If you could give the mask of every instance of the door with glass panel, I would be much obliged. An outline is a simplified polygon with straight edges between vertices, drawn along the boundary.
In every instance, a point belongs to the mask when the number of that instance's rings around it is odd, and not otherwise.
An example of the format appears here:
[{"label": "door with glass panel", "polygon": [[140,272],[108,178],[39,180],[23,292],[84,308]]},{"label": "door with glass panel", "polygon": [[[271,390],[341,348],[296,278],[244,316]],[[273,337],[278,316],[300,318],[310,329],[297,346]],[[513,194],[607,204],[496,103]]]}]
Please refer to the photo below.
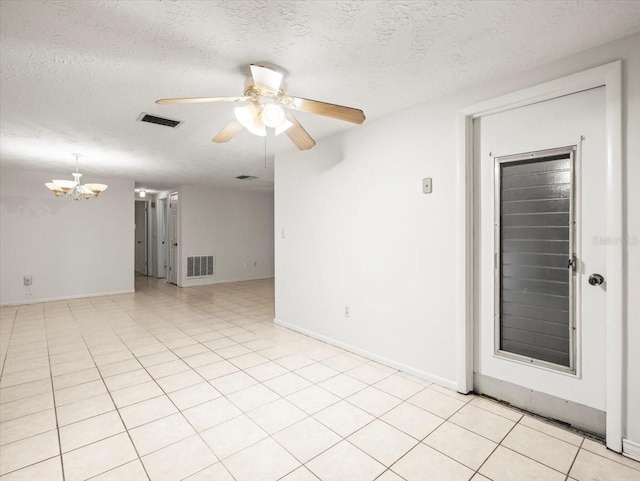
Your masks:
[{"label": "door with glass panel", "polygon": [[474,389],[538,413],[563,420],[586,430],[604,434],[605,390],[605,322],[606,292],[605,247],[597,241],[605,231],[605,211],[599,195],[605,188],[606,173],[604,88],[599,88],[484,117],[475,122],[475,234],[476,268]]}]

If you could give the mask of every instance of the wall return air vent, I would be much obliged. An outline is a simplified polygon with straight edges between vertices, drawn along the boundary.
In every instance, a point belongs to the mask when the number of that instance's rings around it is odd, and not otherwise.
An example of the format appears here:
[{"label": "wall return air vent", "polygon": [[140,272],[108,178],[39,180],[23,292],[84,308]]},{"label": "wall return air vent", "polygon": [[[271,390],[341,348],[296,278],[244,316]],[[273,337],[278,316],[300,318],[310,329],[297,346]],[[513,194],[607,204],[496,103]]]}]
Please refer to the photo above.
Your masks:
[{"label": "wall return air vent", "polygon": [[182,121],[179,121],[160,117],[144,113],[141,113],[137,120],[143,122],[166,126],[168,127],[175,128],[182,124]]},{"label": "wall return air vent", "polygon": [[193,256],[187,257],[187,272],[186,279],[194,278],[209,277],[215,275],[215,256],[212,255],[208,256]]}]

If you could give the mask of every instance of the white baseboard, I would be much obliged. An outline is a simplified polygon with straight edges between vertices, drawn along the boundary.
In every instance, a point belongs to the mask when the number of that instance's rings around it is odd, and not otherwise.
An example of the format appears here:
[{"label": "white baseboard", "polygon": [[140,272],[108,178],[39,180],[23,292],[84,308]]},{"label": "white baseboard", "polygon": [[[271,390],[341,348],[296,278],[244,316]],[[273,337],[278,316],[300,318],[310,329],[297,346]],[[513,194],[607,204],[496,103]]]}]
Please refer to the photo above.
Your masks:
[{"label": "white baseboard", "polygon": [[623,455],[630,458],[640,462],[640,443],[632,441],[624,438],[622,442],[623,446]]},{"label": "white baseboard", "polygon": [[278,325],[292,330],[308,336],[354,353],[388,366],[449,389],[453,390],[457,390],[457,384],[454,382],[427,372],[363,349],[332,338],[297,326],[279,319],[274,319],[274,323]]},{"label": "white baseboard", "polygon": [[275,277],[271,274],[272,275],[259,275],[255,277],[222,278],[217,278],[215,275],[210,277],[191,279],[185,279],[183,283],[178,285],[178,287],[186,288],[191,287],[196,287],[216,284],[248,281],[257,280],[272,279]]},{"label": "white baseboard", "polygon": [[50,302],[97,297],[110,296],[135,293],[135,290],[125,290],[121,291],[116,291],[99,293],[95,293],[76,295],[64,296],[58,297],[42,298],[38,298],[34,301],[30,299],[26,300],[16,301],[5,303],[0,304],[1,307],[12,306],[25,305],[30,304]]}]

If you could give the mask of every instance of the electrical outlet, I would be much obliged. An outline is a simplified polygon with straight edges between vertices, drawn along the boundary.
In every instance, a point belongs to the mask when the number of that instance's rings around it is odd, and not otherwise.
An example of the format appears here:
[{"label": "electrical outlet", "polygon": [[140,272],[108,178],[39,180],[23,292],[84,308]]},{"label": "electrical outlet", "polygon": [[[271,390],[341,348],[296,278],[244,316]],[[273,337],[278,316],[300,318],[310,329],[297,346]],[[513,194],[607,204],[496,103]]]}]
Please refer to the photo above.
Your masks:
[{"label": "electrical outlet", "polygon": [[428,177],[430,178],[424,178],[423,181],[423,192],[424,194],[428,194],[432,193],[432,178]]},{"label": "electrical outlet", "polygon": [[284,240],[285,236],[285,229],[282,229],[281,232],[281,238],[283,238]]},{"label": "electrical outlet", "polygon": [[344,315],[346,317],[350,317],[350,310],[349,306],[345,306]]},{"label": "electrical outlet", "polygon": [[24,285],[25,286],[31,286],[33,281],[32,276],[30,275],[25,275],[23,279]]}]

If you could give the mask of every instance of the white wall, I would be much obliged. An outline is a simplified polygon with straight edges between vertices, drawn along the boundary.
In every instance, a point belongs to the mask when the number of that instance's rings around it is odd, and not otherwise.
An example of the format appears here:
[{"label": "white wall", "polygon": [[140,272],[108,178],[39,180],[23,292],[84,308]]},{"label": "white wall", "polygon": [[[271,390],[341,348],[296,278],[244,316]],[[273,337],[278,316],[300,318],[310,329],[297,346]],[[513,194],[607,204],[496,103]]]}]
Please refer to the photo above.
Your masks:
[{"label": "white wall", "polygon": [[100,182],[108,184],[109,188],[96,199],[76,201],[55,197],[43,184],[54,178],[71,176],[61,172],[29,171],[2,168],[0,184],[0,304],[9,304],[31,302],[23,283],[23,274],[33,275],[32,293],[37,300],[46,300],[128,292],[134,292],[134,185],[132,181],[99,177],[83,176],[83,182]]},{"label": "white wall", "polygon": [[[179,273],[179,286],[184,287],[215,283],[274,277],[273,193],[230,190],[213,187],[180,186],[179,191],[178,209],[180,238],[179,239],[181,266]],[[194,279],[186,279],[186,257],[199,255],[216,255],[216,276]]]},{"label": "white wall", "polygon": [[[542,66],[528,72],[468,90],[359,126],[338,137],[323,139],[309,152],[288,151],[276,158],[275,185],[276,271],[276,318],[284,324],[366,351],[443,384],[455,387],[456,371],[455,267],[462,260],[456,258],[456,202],[459,194],[456,184],[456,111],[474,103],[619,59],[625,59],[625,131],[627,223],[629,236],[640,236],[640,161],[640,34]],[[627,343],[626,438],[640,440],[640,298],[640,244],[628,245]],[[433,194],[421,194],[421,178],[433,177]],[[344,316],[345,304],[350,306],[350,318]]]}]

